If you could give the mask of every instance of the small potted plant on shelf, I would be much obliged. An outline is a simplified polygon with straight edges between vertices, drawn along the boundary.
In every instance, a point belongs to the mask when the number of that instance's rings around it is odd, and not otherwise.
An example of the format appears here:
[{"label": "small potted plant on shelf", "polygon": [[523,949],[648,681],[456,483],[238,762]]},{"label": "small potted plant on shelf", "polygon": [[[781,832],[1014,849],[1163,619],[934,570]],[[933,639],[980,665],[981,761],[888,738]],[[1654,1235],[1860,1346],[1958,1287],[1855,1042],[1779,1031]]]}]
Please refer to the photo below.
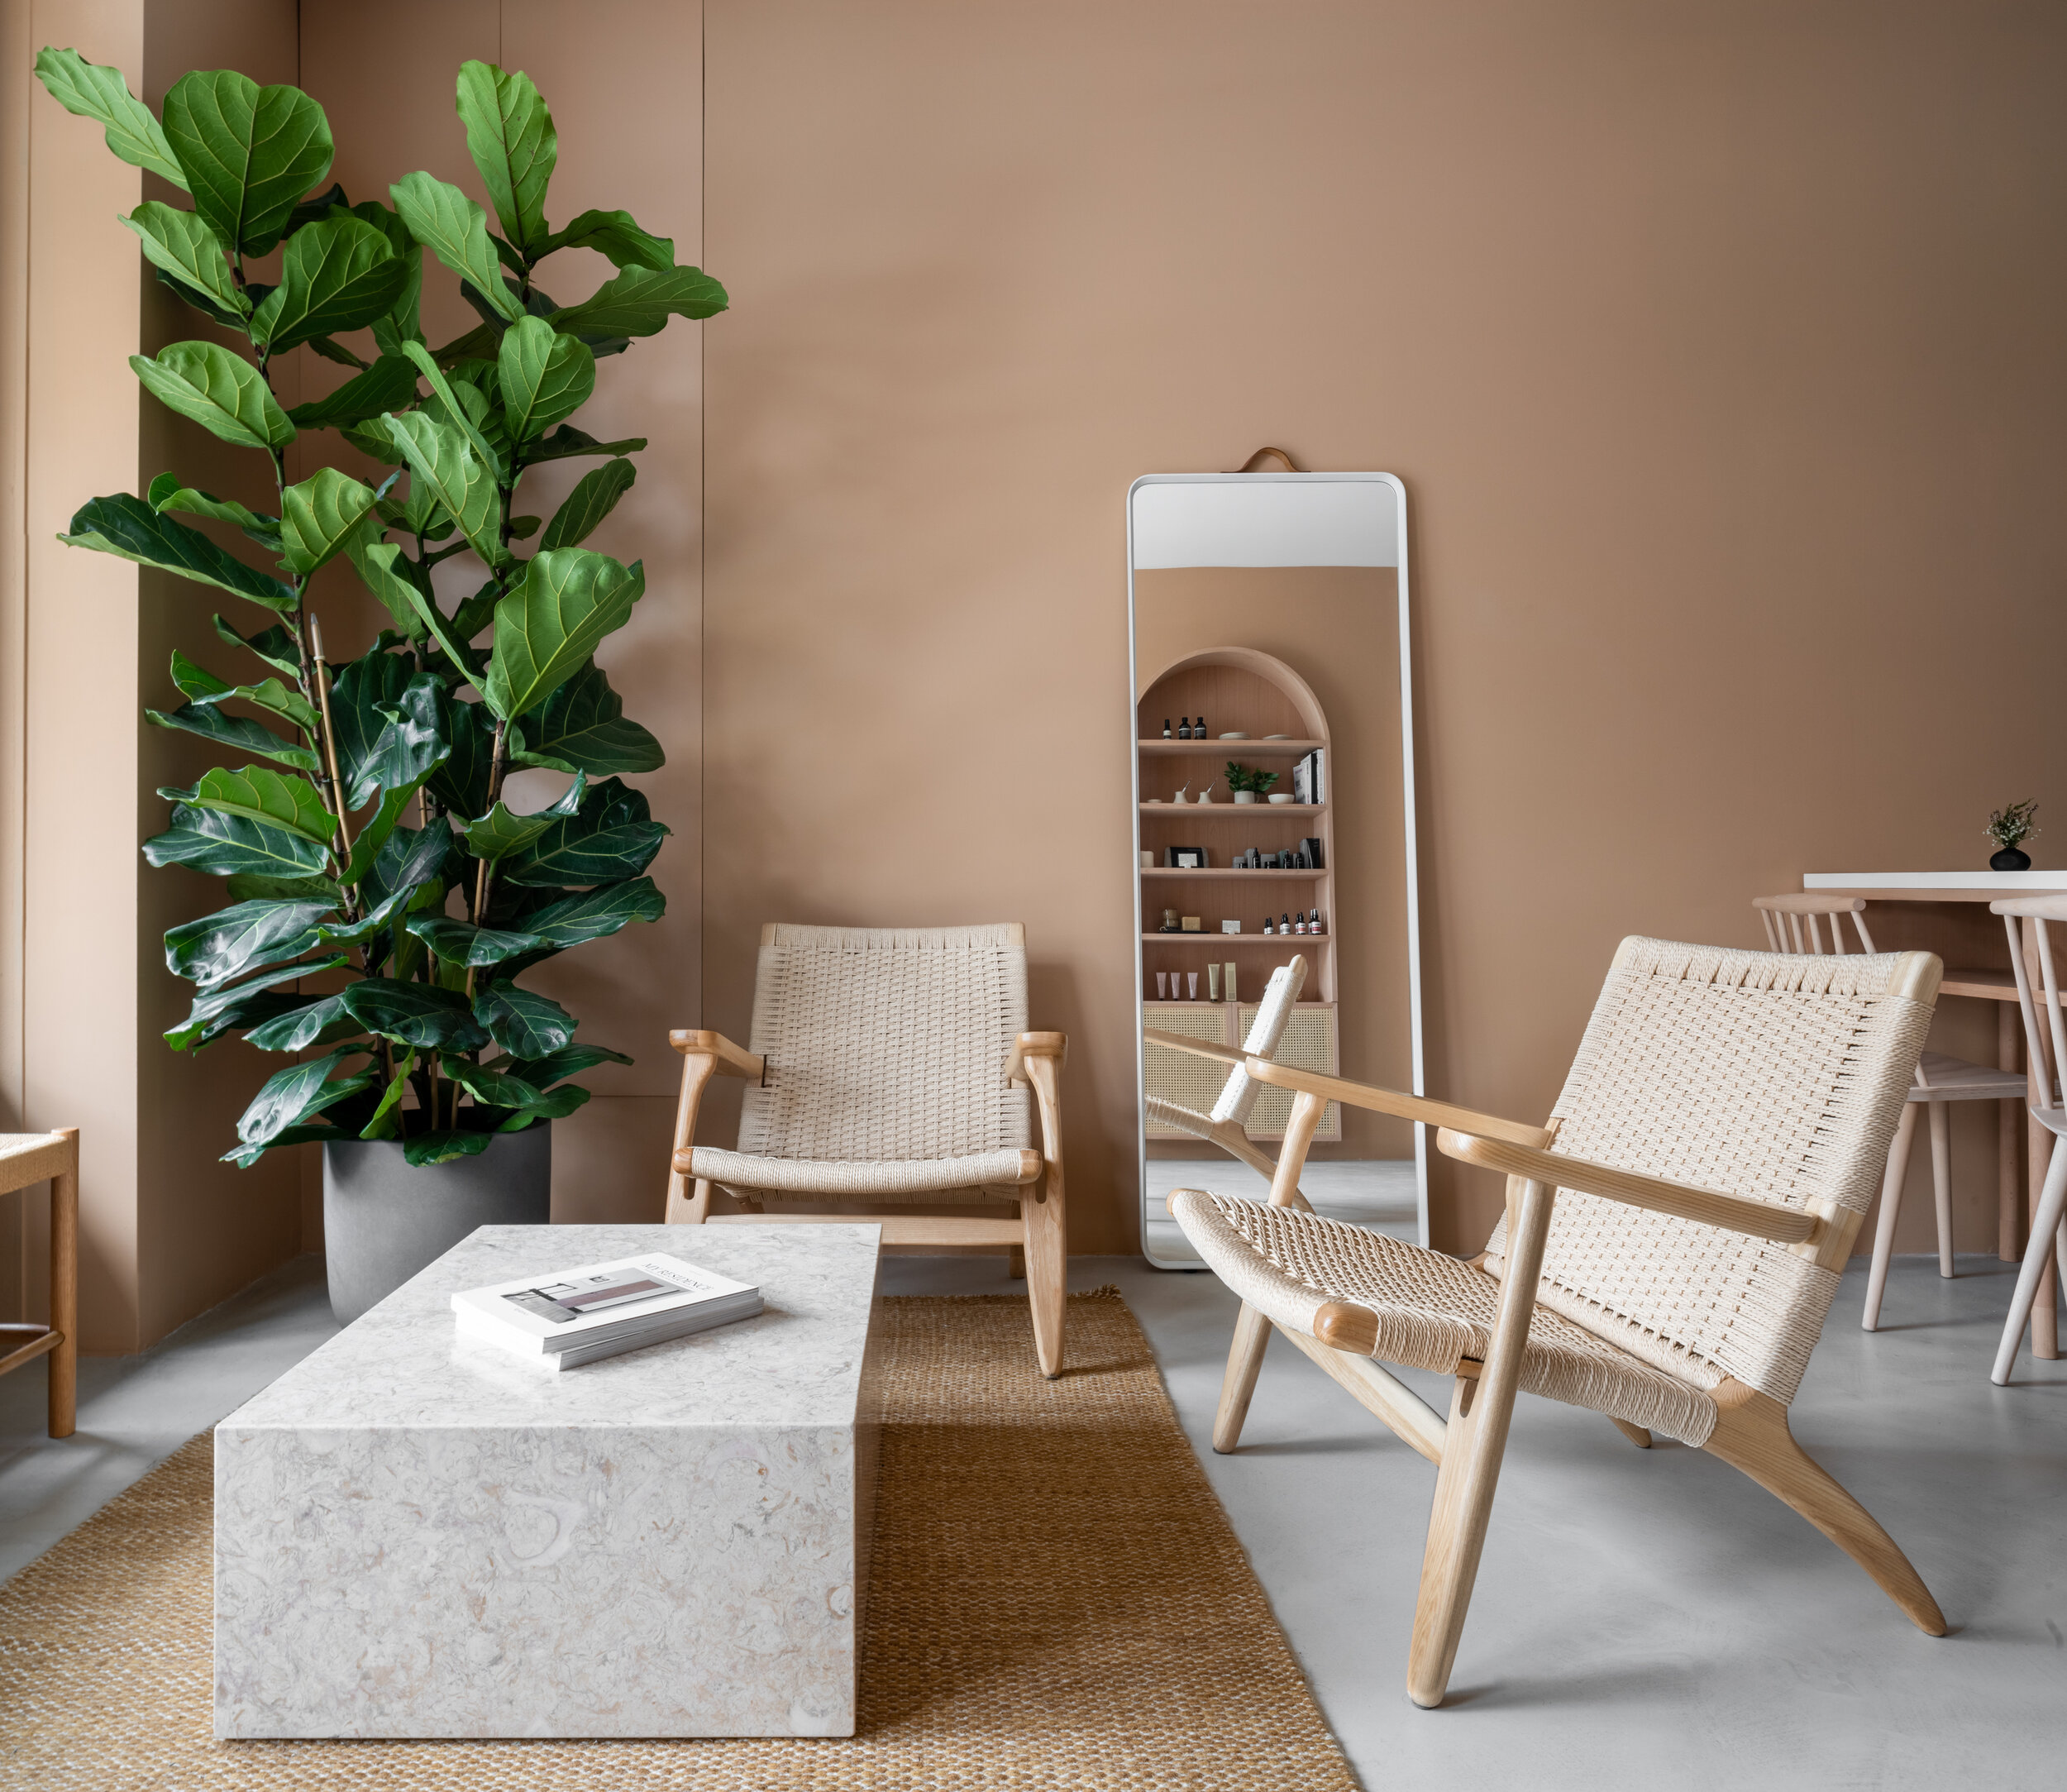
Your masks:
[{"label": "small potted plant on shelf", "polygon": [[1236,762],[1228,762],[1224,774],[1235,804],[1255,804],[1279,781],[1280,774],[1244,767]]},{"label": "small potted plant on shelf", "polygon": [[[198,1051],[229,1032],[290,1058],[250,1102],[226,1159],[247,1168],[273,1149],[321,1142],[332,1303],[347,1322],[480,1224],[548,1218],[551,1123],[590,1098],[570,1078],[625,1054],[575,1039],[575,1016],[519,979],[555,954],[661,915],[666,899],[646,872],[668,832],[625,778],[661,766],[660,742],[628,718],[594,654],[643,595],[644,571],[581,545],[633,484],[639,438],[600,442],[569,421],[594,389],[599,358],[727,304],[723,289],[622,211],[587,210],[555,230],[544,211],[557,144],[551,113],[529,77],[471,60],[459,70],[456,109],[494,217],[454,185],[420,170],[357,204],[332,184],[332,137],[323,109],[305,93],[219,69],[183,75],[154,116],[113,69],[45,48],[36,73],[64,108],[105,126],[110,150],[192,197],[191,208],[148,199],[124,220],[159,280],[206,319],[205,339],[178,342],[130,365],[155,399],[222,441],[264,456],[270,511],[199,490],[176,474],[84,504],[61,539],[224,592],[266,613],[251,633],[217,616],[218,643],[258,664],[225,678],[175,652],[170,673],[179,700],[146,716],[246,760],[165,791],[170,826],[144,843],[146,861],[224,877],[231,906],[165,934],[167,967],[198,987],[190,1015],[166,1035],[174,1050]],[[392,620],[362,652],[327,660],[313,596],[356,575]],[[442,346],[427,342],[419,309],[426,250],[455,277],[480,323]],[[542,262],[569,247],[598,251],[617,270],[587,298],[561,304],[541,289]],[[275,395],[276,375],[298,347],[350,370],[333,390],[290,407]],[[569,458],[595,462],[547,518],[518,514],[527,472]],[[518,767],[565,774],[565,793],[534,813],[512,810],[504,781]],[[313,465],[332,429],[378,471]],[[279,250],[277,282],[260,283],[254,263]],[[289,448],[310,474],[289,480]]]},{"label": "small potted plant on shelf", "polygon": [[1999,872],[2019,872],[2029,869],[2031,863],[2029,854],[2021,849],[2021,842],[2035,836],[2038,831],[2032,820],[2038,803],[2034,800],[2012,804],[1992,814],[1983,833],[1995,841],[1999,849],[1989,860],[1990,869]]}]

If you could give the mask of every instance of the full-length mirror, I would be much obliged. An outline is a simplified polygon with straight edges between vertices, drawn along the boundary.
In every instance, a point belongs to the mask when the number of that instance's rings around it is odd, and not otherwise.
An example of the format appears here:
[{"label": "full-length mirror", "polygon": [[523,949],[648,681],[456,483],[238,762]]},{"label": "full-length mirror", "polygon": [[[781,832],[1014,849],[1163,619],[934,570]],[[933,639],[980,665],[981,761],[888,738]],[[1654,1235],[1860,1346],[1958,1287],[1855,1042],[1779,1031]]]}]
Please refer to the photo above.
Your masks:
[{"label": "full-length mirror", "polygon": [[[1129,494],[1140,1110],[1144,1250],[1160,1267],[1196,1267],[1197,1259],[1163,1205],[1174,1186],[1263,1198],[1291,1099],[1229,1064],[1158,1040],[1186,1039],[1306,1069],[1422,1092],[1406,504],[1399,480],[1379,473],[1250,474],[1144,476]],[[1407,1123],[1329,1103],[1300,1183],[1302,1194],[1323,1215],[1426,1237],[1425,1142]]]}]

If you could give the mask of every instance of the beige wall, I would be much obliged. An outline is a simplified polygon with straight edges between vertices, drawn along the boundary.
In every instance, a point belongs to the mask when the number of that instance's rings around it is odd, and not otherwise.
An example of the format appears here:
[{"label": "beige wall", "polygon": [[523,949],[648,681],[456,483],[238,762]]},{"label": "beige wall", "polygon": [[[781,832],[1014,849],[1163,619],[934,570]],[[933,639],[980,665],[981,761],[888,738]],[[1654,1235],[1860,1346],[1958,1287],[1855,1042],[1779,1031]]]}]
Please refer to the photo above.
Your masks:
[{"label": "beige wall", "polygon": [[[2039,863],[2062,863],[2067,800],[2051,676],[2067,643],[2056,495],[2067,436],[2067,13],[2051,5],[1577,3],[921,3],[716,0],[708,7],[709,255],[738,307],[708,338],[706,961],[712,1024],[743,1026],[759,921],[1024,919],[1041,1024],[1067,1026],[1074,1242],[1116,1249],[1134,1238],[1123,494],[1140,472],[1226,468],[1272,441],[1317,467],[1392,470],[1411,493],[1419,662],[1431,1088],[1517,1116],[1547,1108],[1615,939],[1628,930],[1755,943],[1748,899],[1816,868],[1980,866],[1988,810],[2032,795],[2054,819]],[[1956,1134],[1966,1239],[1985,1244],[1993,1154],[1983,1115]],[[1438,1166],[1438,1241],[1474,1242],[1492,1218],[1496,1191]],[[1926,1245],[1929,1204],[1912,1201],[1902,1243]]]}]

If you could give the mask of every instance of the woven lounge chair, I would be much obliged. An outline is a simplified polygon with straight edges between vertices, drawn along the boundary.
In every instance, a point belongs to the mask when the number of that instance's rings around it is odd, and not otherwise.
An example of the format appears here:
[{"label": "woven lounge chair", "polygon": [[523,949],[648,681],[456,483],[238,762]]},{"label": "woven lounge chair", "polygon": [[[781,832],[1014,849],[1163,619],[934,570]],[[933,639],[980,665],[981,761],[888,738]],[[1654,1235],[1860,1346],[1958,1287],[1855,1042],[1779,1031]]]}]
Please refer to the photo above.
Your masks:
[{"label": "woven lounge chair", "polygon": [[[1874,1519],[1794,1442],[1786,1416],[1881,1173],[1931,1016],[1942,966],[1931,953],[1812,957],[1749,953],[1630,938],[1619,949],[1549,1125],[1536,1127],[1333,1078],[1252,1061],[1253,1076],[1296,1092],[1270,1205],[1177,1190],[1169,1207],[1202,1257],[1244,1300],[1213,1437],[1216,1450],[1234,1449],[1272,1326],[1315,1360],[1439,1469],[1410,1654],[1408,1693],[1418,1705],[1439,1705],[1446,1690],[1483,1543],[1516,1392],[1522,1389],[1602,1412],[1642,1448],[1660,1431],[1735,1465],[1835,1540],[1930,1635],[1943,1634],[1943,1617],[1914,1569]],[[1283,1205],[1328,1099],[1437,1125],[1443,1152],[1508,1176],[1506,1211],[1482,1257],[1468,1264]],[[1379,1365],[1376,1359],[1456,1376],[1447,1422]]]},{"label": "woven lounge chair", "polygon": [[[1148,1118],[1216,1145],[1272,1181],[1275,1178],[1276,1164],[1250,1140],[1245,1125],[1263,1090],[1244,1068],[1248,1057],[1273,1060],[1308,973],[1304,955],[1298,955],[1272,972],[1253,1024],[1239,1051],[1151,1027],[1143,1029],[1145,1041],[1229,1064],[1229,1073],[1212,1109],[1205,1114],[1154,1095],[1145,1097]],[[1296,1189],[1292,1205],[1305,1209],[1309,1205]]]},{"label": "woven lounge chair", "polygon": [[[1067,1243],[1058,1083],[1067,1043],[1061,1032],[1028,1031],[1024,929],[1019,923],[944,929],[868,929],[770,924],[762,929],[749,1049],[710,1031],[676,1030],[670,1039],[685,1060],[665,1217],[669,1223],[809,1223],[880,1218],[887,1252],[1023,1251],[1039,1366],[1051,1378],[1062,1368]],[[701,1094],[714,1074],[747,1079],[737,1150],[693,1144]],[[871,1214],[870,1206],[1011,1205],[1010,1217]],[[767,1211],[768,1202],[839,1206],[831,1214]],[[1029,1086],[1039,1106],[1040,1146],[1034,1147]],[[746,1211],[714,1211],[720,1194]]]}]

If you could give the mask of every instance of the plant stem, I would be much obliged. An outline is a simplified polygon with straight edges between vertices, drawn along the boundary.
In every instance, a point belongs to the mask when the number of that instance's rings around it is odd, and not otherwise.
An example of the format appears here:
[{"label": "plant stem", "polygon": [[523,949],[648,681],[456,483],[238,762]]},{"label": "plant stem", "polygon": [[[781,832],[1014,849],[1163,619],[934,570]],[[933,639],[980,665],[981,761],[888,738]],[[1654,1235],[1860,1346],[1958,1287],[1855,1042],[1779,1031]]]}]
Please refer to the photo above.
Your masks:
[{"label": "plant stem", "polygon": [[[344,810],[343,791],[336,744],[336,734],[330,700],[330,684],[319,619],[312,614],[308,618],[313,655],[314,676],[323,734],[322,748],[331,785],[337,798],[337,816],[344,857],[348,863],[352,848],[351,829]],[[352,892],[346,891],[348,901]]]},{"label": "plant stem", "polygon": [[[485,812],[491,812],[499,796],[507,764],[508,723],[499,719],[493,739],[490,773]],[[491,863],[485,858],[479,862],[472,908],[472,921],[476,927],[485,925],[485,910],[491,880]],[[478,967],[469,966],[465,991],[470,1003],[474,996]]]}]

